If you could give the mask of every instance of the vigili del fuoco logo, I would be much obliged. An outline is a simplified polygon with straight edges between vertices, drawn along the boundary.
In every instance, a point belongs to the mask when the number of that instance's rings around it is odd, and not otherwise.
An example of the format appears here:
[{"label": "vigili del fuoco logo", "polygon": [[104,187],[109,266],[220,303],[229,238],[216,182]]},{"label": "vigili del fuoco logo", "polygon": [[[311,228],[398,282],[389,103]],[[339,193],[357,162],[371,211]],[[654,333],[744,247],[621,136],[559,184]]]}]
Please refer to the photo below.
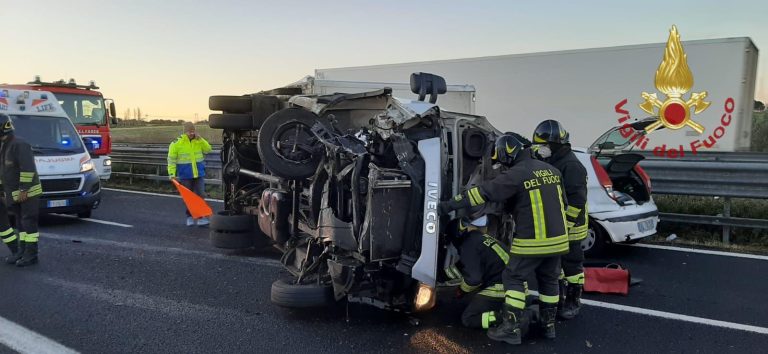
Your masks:
[{"label": "vigili del fuoco logo", "polygon": [[[711,102],[706,101],[708,91],[694,92],[687,96],[694,83],[693,75],[687,63],[687,56],[682,46],[677,28],[673,26],[670,31],[663,59],[656,72],[655,79],[655,88],[664,95],[660,97],[657,93],[642,92],[641,97],[644,101],[638,106],[645,112],[658,117],[657,121],[647,126],[643,132],[636,132],[630,125],[630,114],[624,107],[629,99],[624,99],[615,106],[615,112],[623,115],[617,120],[623,126],[620,130],[621,135],[636,146],[644,150],[651,146],[654,154],[671,158],[684,157],[686,149],[695,155],[699,150],[712,148],[724,135],[732,119],[731,115],[735,107],[735,100],[729,97],[723,104],[724,112],[721,118],[719,126],[707,133],[706,127],[694,120],[695,116],[709,108]],[[673,130],[690,129],[703,136],[679,145],[679,147],[655,146],[651,145],[651,139],[650,134],[661,127]]]}]

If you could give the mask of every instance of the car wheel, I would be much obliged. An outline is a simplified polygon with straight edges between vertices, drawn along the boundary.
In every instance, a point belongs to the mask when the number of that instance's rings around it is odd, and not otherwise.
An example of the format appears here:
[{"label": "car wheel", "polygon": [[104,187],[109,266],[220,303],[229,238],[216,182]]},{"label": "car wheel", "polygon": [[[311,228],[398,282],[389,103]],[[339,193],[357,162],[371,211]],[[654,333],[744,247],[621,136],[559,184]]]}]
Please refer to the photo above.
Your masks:
[{"label": "car wheel", "polygon": [[254,246],[254,235],[252,231],[229,232],[218,230],[210,230],[210,240],[212,245],[217,248],[228,249],[244,249]]},{"label": "car wheel", "polygon": [[230,113],[248,113],[252,111],[252,103],[251,97],[247,96],[209,96],[209,109],[213,111],[222,111]]},{"label": "car wheel", "polygon": [[581,243],[582,250],[584,251],[586,257],[592,257],[599,256],[605,253],[605,252],[610,245],[610,241],[603,227],[590,218],[587,238],[584,239]]},{"label": "car wheel", "polygon": [[308,284],[297,284],[290,278],[279,279],[272,284],[271,293],[271,301],[278,306],[293,308],[300,308],[319,307],[326,306],[332,303],[333,299],[333,288],[329,285],[320,285],[315,282]]},{"label": "car wheel", "polygon": [[321,144],[310,129],[320,118],[312,112],[299,108],[289,108],[277,112],[269,116],[264,122],[259,131],[258,140],[258,151],[267,168],[274,174],[283,178],[296,180],[308,178],[314,174],[323,156]]},{"label": "car wheel", "polygon": [[211,216],[209,228],[214,230],[234,232],[239,231],[249,231],[253,230],[254,226],[253,216],[249,215],[237,215],[230,211],[220,211]]},{"label": "car wheel", "polygon": [[92,210],[89,210],[85,211],[77,213],[77,217],[80,218],[91,218],[92,214]]},{"label": "car wheel", "polygon": [[249,130],[254,129],[253,124],[253,120],[251,114],[245,114],[226,113],[222,114],[209,114],[209,127],[214,129],[235,130]]}]

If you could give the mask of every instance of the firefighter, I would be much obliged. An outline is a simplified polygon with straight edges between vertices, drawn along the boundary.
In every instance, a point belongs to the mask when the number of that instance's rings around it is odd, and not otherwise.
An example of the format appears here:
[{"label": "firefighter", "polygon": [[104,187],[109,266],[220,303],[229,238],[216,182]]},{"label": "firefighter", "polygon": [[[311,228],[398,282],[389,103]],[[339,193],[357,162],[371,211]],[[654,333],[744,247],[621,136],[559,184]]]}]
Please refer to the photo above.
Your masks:
[{"label": "firefighter", "polygon": [[450,247],[454,247],[459,257],[459,261],[444,269],[449,279],[461,279],[461,283],[457,289],[457,298],[461,298],[470,293],[474,294],[469,304],[462,315],[462,322],[465,327],[487,329],[497,324],[501,319],[499,309],[504,300],[504,290],[502,282],[502,273],[509,259],[509,255],[503,246],[490,236],[484,233],[488,218],[484,215],[472,215],[477,217],[472,220],[468,217],[452,220],[453,225],[449,226]]},{"label": "firefighter", "polygon": [[558,169],[562,175],[564,188],[568,203],[566,214],[569,238],[569,253],[563,256],[561,260],[564,278],[561,283],[565,283],[565,293],[561,292],[561,299],[558,310],[559,317],[563,319],[571,319],[578,315],[580,308],[580,302],[584,281],[583,262],[585,257],[580,243],[587,237],[588,229],[587,184],[587,171],[572,151],[569,141],[569,134],[559,122],[554,120],[545,120],[538,125],[533,136],[533,141],[538,147],[537,152],[540,157]]},{"label": "firefighter", "polygon": [[[196,134],[196,130],[194,124],[190,122],[183,123],[184,133],[178,138],[170,144],[167,159],[167,171],[170,179],[177,179],[179,183],[203,198],[205,197],[205,186],[204,182],[205,172],[205,165],[204,160],[206,154],[212,151],[211,145],[202,137]],[[188,209],[185,209],[187,218],[186,225],[191,226],[195,225],[204,226],[209,224],[209,220],[204,217],[197,220],[194,219]]]},{"label": "firefighter", "polygon": [[39,197],[42,193],[42,188],[36,168],[31,146],[27,142],[15,137],[13,124],[9,116],[5,114],[0,114],[0,169],[0,180],[4,194],[4,207],[0,209],[2,213],[7,208],[14,218],[14,224],[18,231],[18,236],[9,225],[6,212],[0,218],[0,234],[5,242],[10,248],[12,255],[6,258],[6,263],[22,267],[36,264],[38,260],[38,233]]},{"label": "firefighter", "polygon": [[565,196],[561,183],[561,175],[553,166],[533,158],[531,149],[525,147],[519,139],[512,135],[504,135],[496,140],[492,159],[509,167],[496,177],[464,192],[447,201],[439,203],[443,213],[484,204],[488,202],[506,202],[514,218],[515,228],[510,253],[511,257],[502,275],[505,292],[501,324],[488,330],[488,337],[494,340],[520,345],[530,319],[524,318],[527,293],[526,279],[534,275],[539,285],[540,323],[546,338],[556,338],[555,325],[557,305],[559,298],[558,278],[560,273],[560,255],[568,253],[568,236],[565,221]]}]

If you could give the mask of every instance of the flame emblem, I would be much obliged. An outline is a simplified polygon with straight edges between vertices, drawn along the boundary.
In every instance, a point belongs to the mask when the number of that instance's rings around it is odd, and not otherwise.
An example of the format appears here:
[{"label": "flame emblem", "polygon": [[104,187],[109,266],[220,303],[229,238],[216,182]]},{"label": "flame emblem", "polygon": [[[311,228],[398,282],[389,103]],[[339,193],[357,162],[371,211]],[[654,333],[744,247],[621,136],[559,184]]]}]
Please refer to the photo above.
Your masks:
[{"label": "flame emblem", "polygon": [[705,127],[691,119],[691,112],[693,108],[693,114],[699,114],[708,108],[711,103],[703,100],[708,96],[706,91],[691,94],[690,99],[684,100],[684,96],[693,86],[694,81],[692,73],[687,63],[687,57],[682,46],[677,28],[673,25],[670,32],[663,59],[656,72],[655,81],[656,89],[667,96],[666,100],[662,102],[655,93],[642,92],[642,98],[646,101],[638,106],[649,114],[658,115],[661,119],[645,128],[646,132],[650,133],[662,126],[676,130],[688,126],[700,134],[704,132]]}]

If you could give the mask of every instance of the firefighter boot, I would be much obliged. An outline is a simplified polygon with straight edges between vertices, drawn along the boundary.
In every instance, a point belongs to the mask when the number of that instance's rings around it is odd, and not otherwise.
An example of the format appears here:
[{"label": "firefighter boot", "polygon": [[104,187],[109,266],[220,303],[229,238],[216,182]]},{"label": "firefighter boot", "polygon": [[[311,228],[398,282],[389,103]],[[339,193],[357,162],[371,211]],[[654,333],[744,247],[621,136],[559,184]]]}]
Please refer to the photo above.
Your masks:
[{"label": "firefighter boot", "polygon": [[24,244],[15,240],[7,244],[12,254],[5,258],[5,263],[11,265],[15,264],[18,260],[22,258],[23,248],[24,248]]},{"label": "firefighter boot", "polygon": [[558,280],[559,290],[559,300],[557,310],[557,315],[562,319],[566,319],[562,317],[563,310],[566,302],[566,295],[568,283],[567,282],[564,278],[562,278]]},{"label": "firefighter boot", "polygon": [[540,322],[539,324],[543,332],[545,338],[552,339],[556,338],[555,325],[556,320],[557,304],[550,304],[540,303]]},{"label": "firefighter boot", "polygon": [[510,344],[517,345],[522,344],[522,334],[524,330],[521,326],[523,322],[524,311],[505,304],[502,313],[503,322],[498,326],[488,329],[487,336],[491,339],[497,341],[502,341]]},{"label": "firefighter boot", "polygon": [[561,313],[559,313],[560,317],[564,319],[571,319],[577,316],[579,313],[581,305],[580,300],[582,292],[583,285],[579,284],[568,284],[566,300]]},{"label": "firefighter boot", "polygon": [[35,242],[29,243],[31,242],[22,242],[24,250],[21,258],[16,263],[16,267],[23,267],[32,265],[38,263],[38,244]]}]

